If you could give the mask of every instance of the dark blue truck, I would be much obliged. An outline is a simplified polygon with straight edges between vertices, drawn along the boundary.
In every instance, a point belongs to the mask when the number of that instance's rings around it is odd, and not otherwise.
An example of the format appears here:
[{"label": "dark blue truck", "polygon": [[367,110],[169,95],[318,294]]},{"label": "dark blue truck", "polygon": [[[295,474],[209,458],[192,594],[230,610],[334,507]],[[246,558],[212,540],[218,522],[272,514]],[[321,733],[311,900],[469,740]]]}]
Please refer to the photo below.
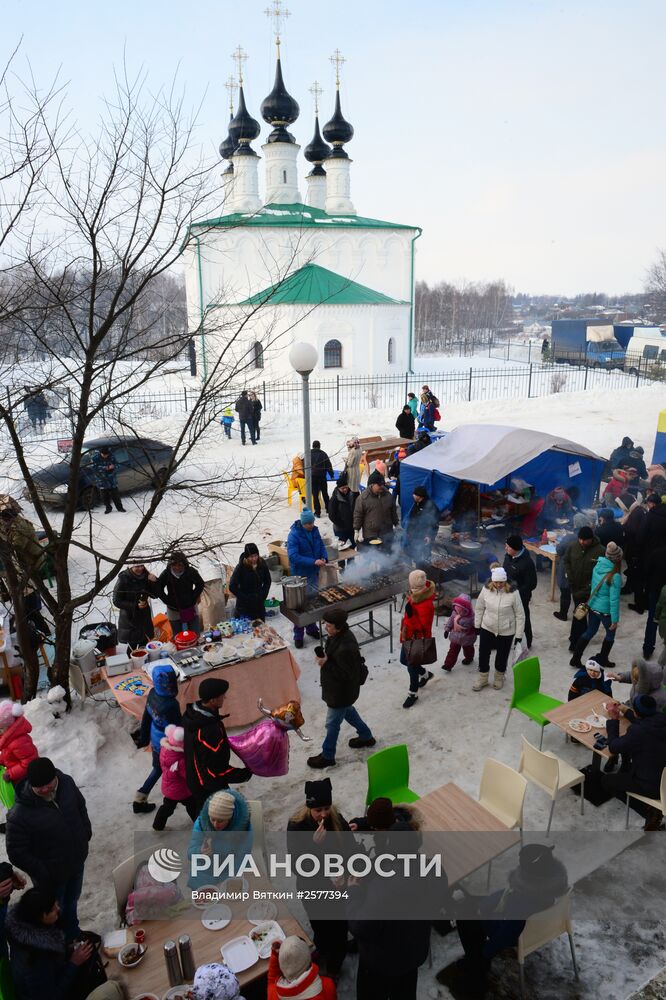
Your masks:
[{"label": "dark blue truck", "polygon": [[610,325],[598,320],[582,319],[563,319],[552,321],[551,347],[552,360],[557,363],[623,369],[625,358],[626,348],[635,327],[627,325]]}]

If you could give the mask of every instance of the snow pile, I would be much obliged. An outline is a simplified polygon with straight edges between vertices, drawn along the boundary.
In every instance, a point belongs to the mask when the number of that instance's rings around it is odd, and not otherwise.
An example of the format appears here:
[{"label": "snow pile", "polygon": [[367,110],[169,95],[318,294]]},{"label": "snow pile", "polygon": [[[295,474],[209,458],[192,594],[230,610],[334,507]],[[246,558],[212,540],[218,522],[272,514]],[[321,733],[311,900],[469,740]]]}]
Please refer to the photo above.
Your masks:
[{"label": "snow pile", "polygon": [[50,758],[57,768],[74,776],[80,787],[87,787],[98,770],[98,752],[107,740],[100,729],[96,707],[91,703],[83,706],[76,705],[71,713],[56,719],[46,697],[40,696],[25,706],[25,715],[33,728],[32,738],[41,755]]}]

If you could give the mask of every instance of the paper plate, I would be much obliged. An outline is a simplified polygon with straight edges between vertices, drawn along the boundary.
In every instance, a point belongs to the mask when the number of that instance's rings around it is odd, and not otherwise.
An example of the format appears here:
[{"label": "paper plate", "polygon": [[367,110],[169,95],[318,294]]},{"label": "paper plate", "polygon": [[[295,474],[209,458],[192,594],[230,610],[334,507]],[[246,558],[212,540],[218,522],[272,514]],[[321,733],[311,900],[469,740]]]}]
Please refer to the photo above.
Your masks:
[{"label": "paper plate", "polygon": [[192,899],[192,905],[198,909],[205,910],[214,905],[219,896],[220,891],[218,886],[214,885],[205,885],[196,887],[199,893],[205,893],[209,895],[209,898],[200,898],[196,900]]},{"label": "paper plate", "polygon": [[278,910],[276,904],[270,900],[258,900],[250,905],[247,911],[247,918],[251,924],[258,925],[267,921],[272,921],[276,917]]},{"label": "paper plate", "polygon": [[285,938],[285,934],[281,927],[276,921],[270,920],[256,925],[249,935],[256,947],[260,958],[265,960],[270,957],[272,945],[274,941],[283,941]]},{"label": "paper plate", "polygon": [[242,972],[251,967],[259,960],[258,950],[253,942],[248,936],[244,935],[231,940],[224,945],[220,950],[224,962],[231,970],[235,974]]},{"label": "paper plate", "polygon": [[569,726],[574,732],[583,733],[589,733],[592,728],[591,724],[585,720],[581,719],[573,719],[569,721]]},{"label": "paper plate", "polygon": [[225,903],[216,903],[205,910],[200,921],[207,930],[216,931],[221,930],[229,924],[232,918],[232,911]]},{"label": "paper plate", "polygon": [[[117,957],[118,963],[125,968],[135,968],[142,960],[146,953],[146,946],[131,942],[121,948]],[[127,954],[133,951],[138,953],[134,961],[127,961]]]}]

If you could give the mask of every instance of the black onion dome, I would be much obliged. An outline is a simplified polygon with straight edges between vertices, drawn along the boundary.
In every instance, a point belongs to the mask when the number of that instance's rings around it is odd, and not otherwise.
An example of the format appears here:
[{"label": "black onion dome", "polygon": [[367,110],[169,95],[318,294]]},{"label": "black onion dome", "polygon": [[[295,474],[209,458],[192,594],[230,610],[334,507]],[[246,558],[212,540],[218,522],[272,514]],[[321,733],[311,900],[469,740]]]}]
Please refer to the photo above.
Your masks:
[{"label": "black onion dome", "polygon": [[[234,153],[236,148],[236,145],[229,131],[227,136],[219,146],[219,152],[221,159],[230,160]],[[233,114],[230,117],[230,124],[233,120]]]},{"label": "black onion dome", "polygon": [[341,112],[340,97],[339,91],[336,91],[336,98],[334,115],[325,125],[323,129],[323,135],[325,140],[333,145],[334,149],[331,156],[336,157],[346,156],[347,154],[341,149],[342,145],[349,142],[353,138],[354,130],[351,124],[345,120]]},{"label": "black onion dome", "polygon": [[286,130],[285,126],[292,124],[297,120],[300,110],[298,103],[287,91],[283,79],[280,58],[277,58],[276,72],[273,90],[263,101],[260,109],[262,117],[266,123],[273,126],[274,131],[269,135],[267,142],[295,142],[294,137]]},{"label": "black onion dome", "polygon": [[319,164],[328,157],[331,151],[330,146],[321,138],[318,115],[315,115],[315,128],[313,137],[310,143],[304,148],[304,155],[305,159],[314,164]]},{"label": "black onion dome", "polygon": [[[240,145],[241,141],[245,144],[249,143],[258,137],[261,129],[260,124],[254,119],[250,115],[246,107],[242,84],[239,89],[239,98],[238,111],[230,123],[229,128],[229,136],[236,147]],[[238,151],[235,149],[234,154]]]}]

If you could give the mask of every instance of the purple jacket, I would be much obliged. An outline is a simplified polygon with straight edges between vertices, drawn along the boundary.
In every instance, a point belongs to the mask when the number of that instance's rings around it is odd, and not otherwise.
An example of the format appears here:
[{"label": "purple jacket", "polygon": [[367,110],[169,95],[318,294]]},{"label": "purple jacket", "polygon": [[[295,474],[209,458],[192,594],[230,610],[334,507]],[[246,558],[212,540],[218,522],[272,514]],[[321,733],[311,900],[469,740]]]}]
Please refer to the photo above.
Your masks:
[{"label": "purple jacket", "polygon": [[[172,746],[166,738],[161,741],[160,758],[160,764],[162,768],[162,779],[161,786],[163,796],[176,801],[183,801],[191,796],[191,792],[187,784],[185,774],[185,756],[183,748]],[[175,770],[170,770],[174,764],[178,766]]]}]

